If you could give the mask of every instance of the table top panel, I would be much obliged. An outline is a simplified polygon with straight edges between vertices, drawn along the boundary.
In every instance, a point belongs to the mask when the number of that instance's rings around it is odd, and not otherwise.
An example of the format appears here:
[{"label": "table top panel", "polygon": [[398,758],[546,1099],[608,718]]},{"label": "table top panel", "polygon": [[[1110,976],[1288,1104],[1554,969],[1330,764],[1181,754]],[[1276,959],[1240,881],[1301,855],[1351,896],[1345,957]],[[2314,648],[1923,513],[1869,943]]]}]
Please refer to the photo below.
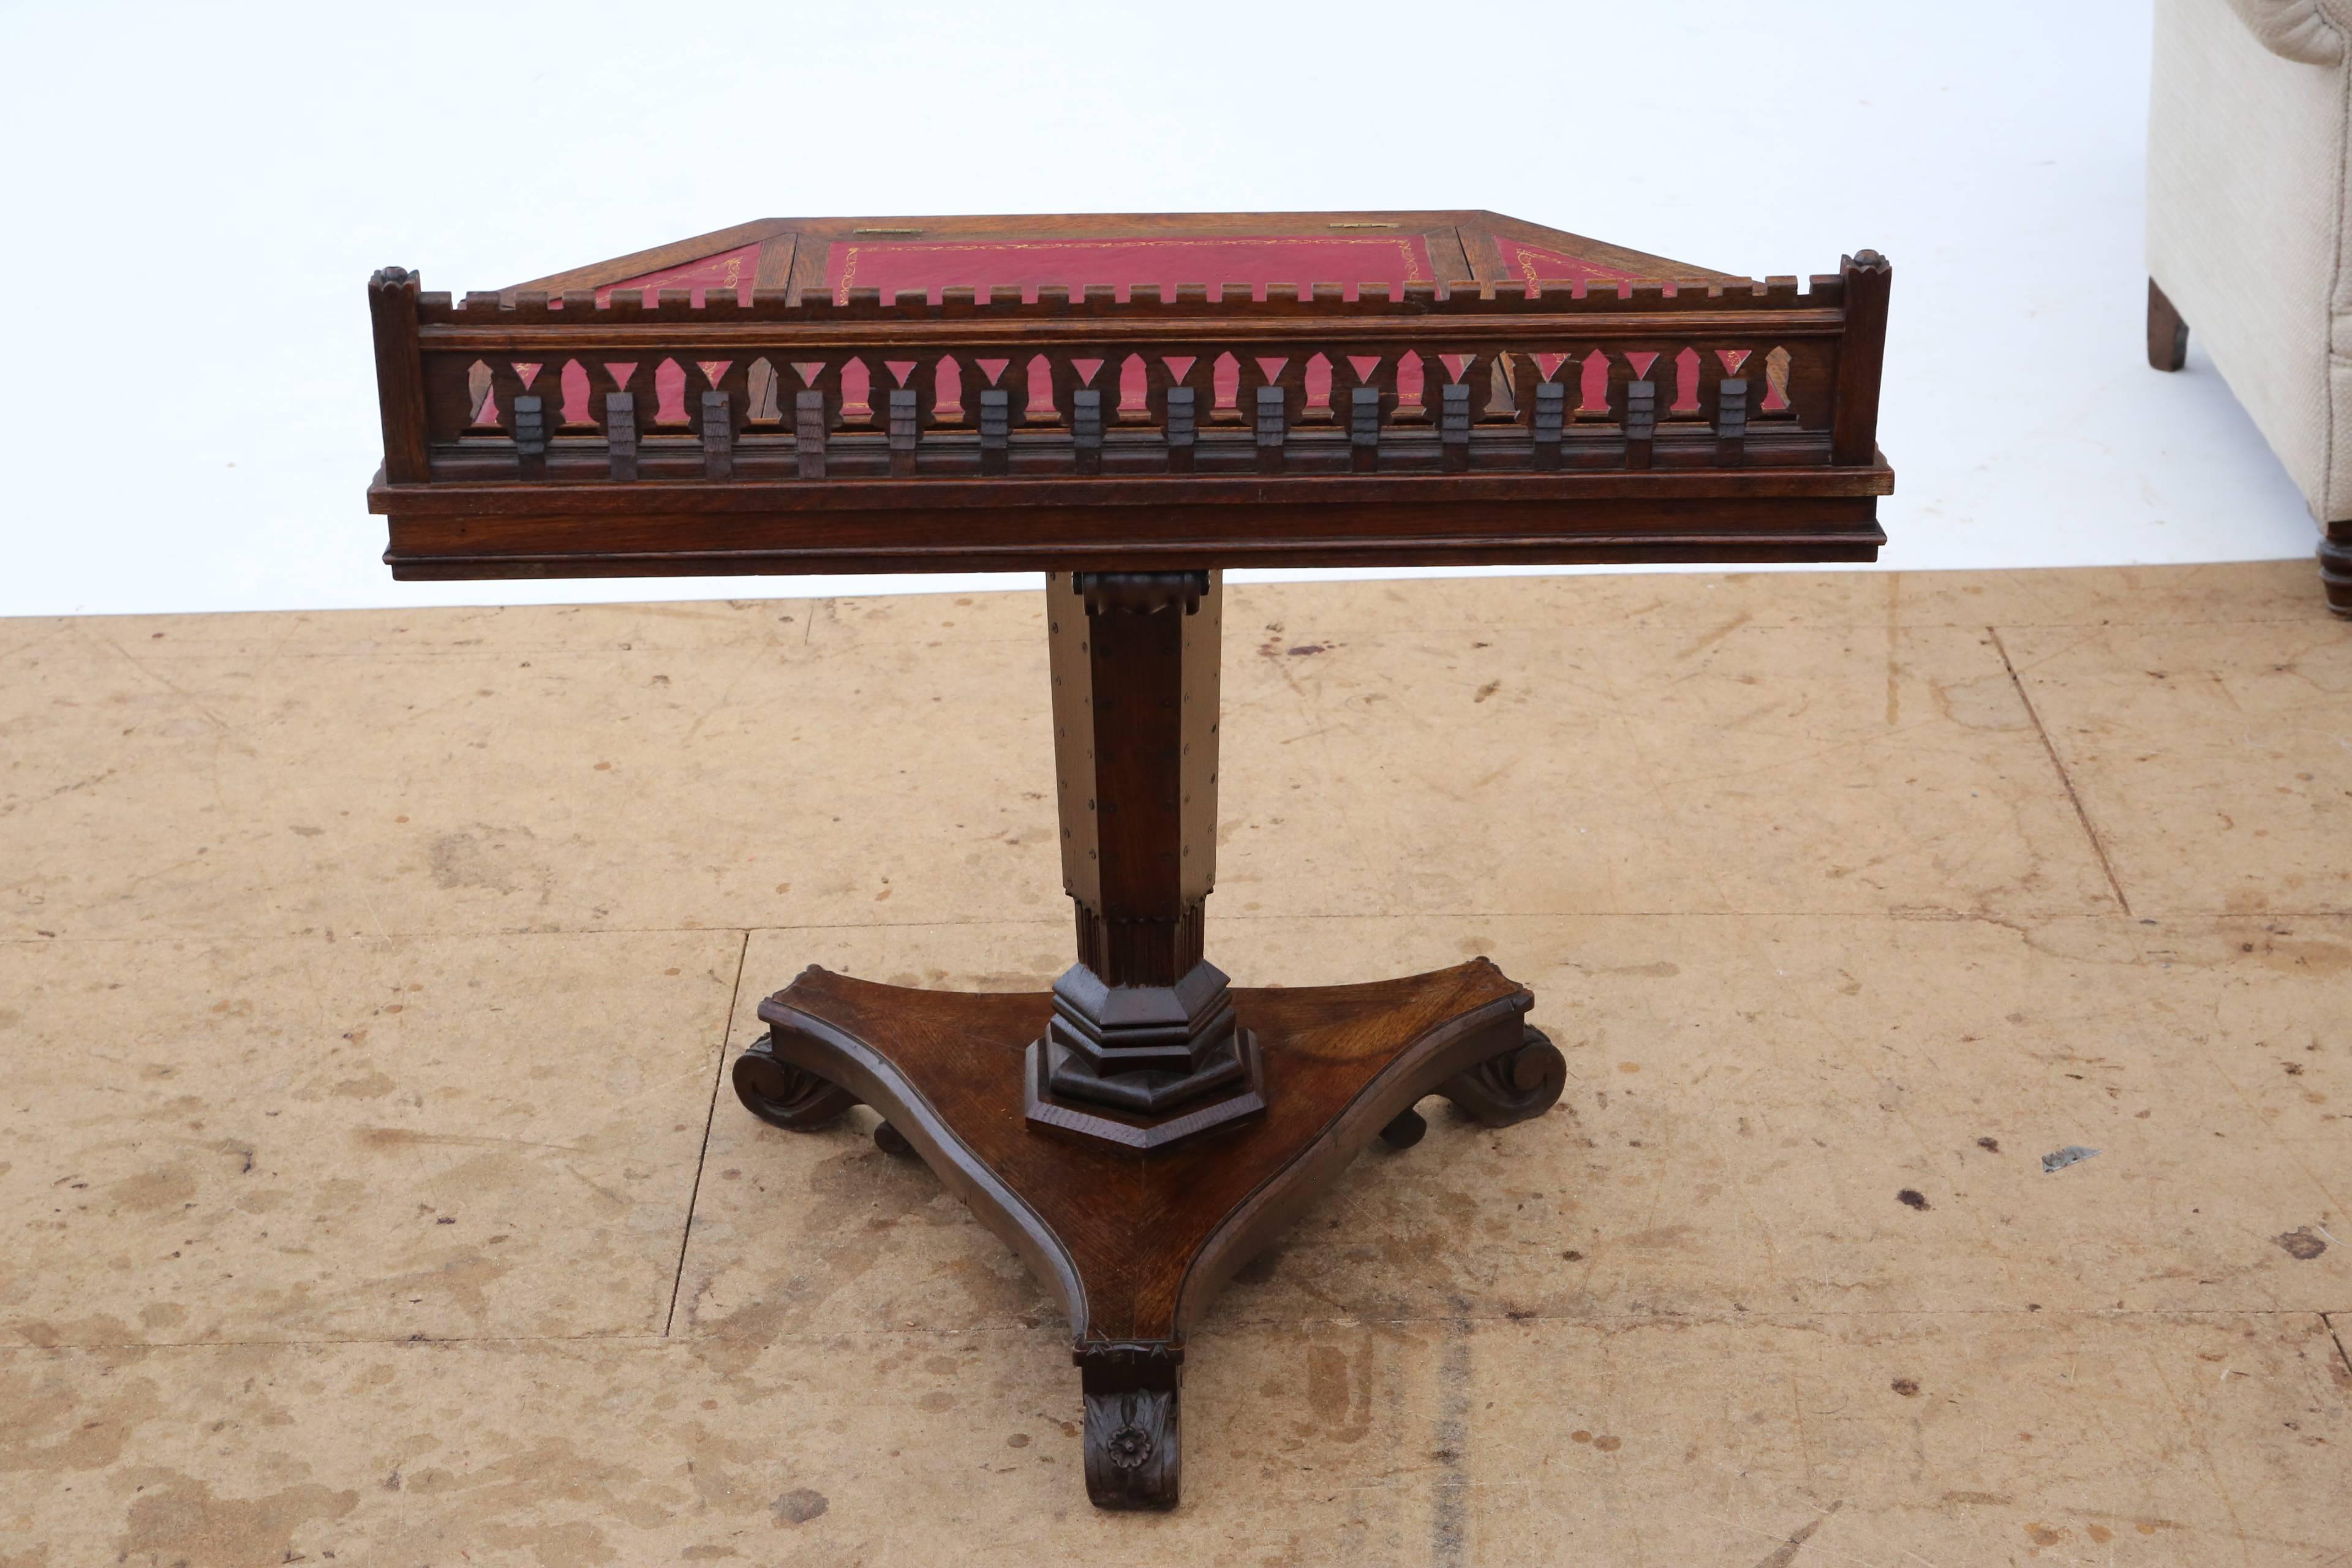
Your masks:
[{"label": "table top panel", "polygon": [[754,242],[621,280],[596,289],[596,301],[600,309],[609,304],[611,294],[619,289],[688,289],[698,300],[707,290],[733,289],[747,301],[752,289],[762,243]]},{"label": "table top panel", "polygon": [[1135,286],[1249,283],[1261,298],[1267,284],[1337,283],[1351,292],[1361,283],[1556,282],[1727,279],[1730,275],[1491,212],[1434,209],[1363,212],[1022,215],[942,216],[763,218],[531,280],[515,287],[552,293],[593,288],[602,304],[614,289],[687,289],[698,299],[709,288],[732,286],[746,300],[754,288],[789,288],[796,292],[874,287],[888,297],[900,289],[1018,287],[1031,299],[1039,286],[1113,286],[1122,299]]}]

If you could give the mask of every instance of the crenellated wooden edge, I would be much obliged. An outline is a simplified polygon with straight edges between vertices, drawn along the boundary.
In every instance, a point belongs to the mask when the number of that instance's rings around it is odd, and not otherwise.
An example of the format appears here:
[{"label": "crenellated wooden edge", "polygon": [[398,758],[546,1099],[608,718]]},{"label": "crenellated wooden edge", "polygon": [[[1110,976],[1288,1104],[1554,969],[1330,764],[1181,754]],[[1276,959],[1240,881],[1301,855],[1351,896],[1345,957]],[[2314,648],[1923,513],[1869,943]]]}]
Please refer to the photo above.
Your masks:
[{"label": "crenellated wooden edge", "polygon": [[[734,291],[677,289],[543,290],[415,291],[416,309],[422,326],[571,325],[595,311],[614,322],[788,322],[965,320],[981,313],[1034,322],[1077,317],[1117,320],[1238,314],[1260,320],[1296,316],[1395,317],[1439,313],[1680,313],[1715,310],[1835,310],[1847,302],[1845,270],[1801,280],[1793,275],[1729,281],[1703,279],[1519,283],[1516,281],[1249,283],[1137,285],[1125,293],[1104,284],[897,290],[888,299],[873,288],[852,288],[836,294],[772,289]],[[394,267],[377,275],[415,281],[417,275]]]}]

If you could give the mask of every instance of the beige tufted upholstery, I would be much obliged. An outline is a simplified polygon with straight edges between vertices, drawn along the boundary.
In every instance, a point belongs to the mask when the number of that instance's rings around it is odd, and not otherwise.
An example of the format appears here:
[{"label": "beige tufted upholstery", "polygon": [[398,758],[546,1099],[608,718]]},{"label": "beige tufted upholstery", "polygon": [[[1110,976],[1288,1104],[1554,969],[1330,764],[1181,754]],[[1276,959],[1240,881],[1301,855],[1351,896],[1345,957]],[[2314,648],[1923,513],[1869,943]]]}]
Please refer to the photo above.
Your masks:
[{"label": "beige tufted upholstery", "polygon": [[2285,58],[2308,64],[2336,65],[2344,61],[2346,23],[2352,15],[2341,0],[2229,0],[2231,7],[2265,48]]}]

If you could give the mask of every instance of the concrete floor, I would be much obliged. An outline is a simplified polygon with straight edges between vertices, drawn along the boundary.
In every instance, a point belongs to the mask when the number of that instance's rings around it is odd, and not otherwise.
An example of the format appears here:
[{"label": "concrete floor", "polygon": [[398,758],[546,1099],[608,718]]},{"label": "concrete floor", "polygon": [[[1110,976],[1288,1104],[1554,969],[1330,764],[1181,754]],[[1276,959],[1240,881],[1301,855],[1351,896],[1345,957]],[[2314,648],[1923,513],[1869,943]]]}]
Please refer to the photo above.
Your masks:
[{"label": "concrete floor", "polygon": [[[0,1565],[1024,1563],[1759,1564],[2352,1563],[2352,628],[2326,618],[2308,563],[2073,572],[1572,578],[1234,587],[1228,594],[1223,853],[1211,951],[1241,984],[1366,979],[1487,953],[1532,988],[1572,1077],[1555,1113],[1499,1135],[1443,1114],[1416,1150],[1369,1156],[1211,1314],[1189,1363],[1184,1508],[1169,1517],[1102,1517],[1085,1504],[1066,1331],[1022,1268],[920,1169],[876,1152],[867,1114],[814,1137],[764,1128],[719,1087],[759,997],[811,961],[904,984],[1036,988],[1067,961],[1051,811],[1041,598],[1024,595],[0,622]],[[2047,1175],[2041,1156],[2074,1144],[2098,1155]]]}]

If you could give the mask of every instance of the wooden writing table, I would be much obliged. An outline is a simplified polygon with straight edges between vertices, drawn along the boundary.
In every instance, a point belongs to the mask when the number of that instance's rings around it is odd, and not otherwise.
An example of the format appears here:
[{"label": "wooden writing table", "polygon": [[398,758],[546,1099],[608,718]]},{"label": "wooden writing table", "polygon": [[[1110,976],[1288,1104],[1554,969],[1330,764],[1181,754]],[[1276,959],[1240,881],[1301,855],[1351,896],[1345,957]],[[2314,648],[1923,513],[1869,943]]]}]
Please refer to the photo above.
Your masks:
[{"label": "wooden writing table", "polygon": [[1104,1508],[1171,1507],[1178,1498],[1183,1336],[1220,1287],[1375,1137],[1407,1148],[1425,1131],[1414,1104],[1435,1092],[1494,1128],[1542,1114],[1562,1091],[1564,1058],[1525,1018],[1533,998],[1484,958],[1431,974],[1335,987],[1235,989],[1204,956],[1203,905],[1214,879],[1222,571],[1230,566],[1874,560],[1892,473],[1874,443],[1891,269],[1865,250],[1826,277],[1747,281],[1480,211],[766,220],[456,302],[394,268],[370,280],[386,458],[369,503],[390,520],[387,561],[399,579],[1034,569],[1045,572],[1064,885],[1075,902],[1076,961],[1047,994],[972,994],[886,986],[811,968],[759,1005],[770,1030],[733,1065],[743,1105],[778,1127],[809,1130],[863,1101],[884,1118],[877,1142],[920,1157],[1023,1257],[1067,1312],[1084,1392],[1087,1485]]}]

